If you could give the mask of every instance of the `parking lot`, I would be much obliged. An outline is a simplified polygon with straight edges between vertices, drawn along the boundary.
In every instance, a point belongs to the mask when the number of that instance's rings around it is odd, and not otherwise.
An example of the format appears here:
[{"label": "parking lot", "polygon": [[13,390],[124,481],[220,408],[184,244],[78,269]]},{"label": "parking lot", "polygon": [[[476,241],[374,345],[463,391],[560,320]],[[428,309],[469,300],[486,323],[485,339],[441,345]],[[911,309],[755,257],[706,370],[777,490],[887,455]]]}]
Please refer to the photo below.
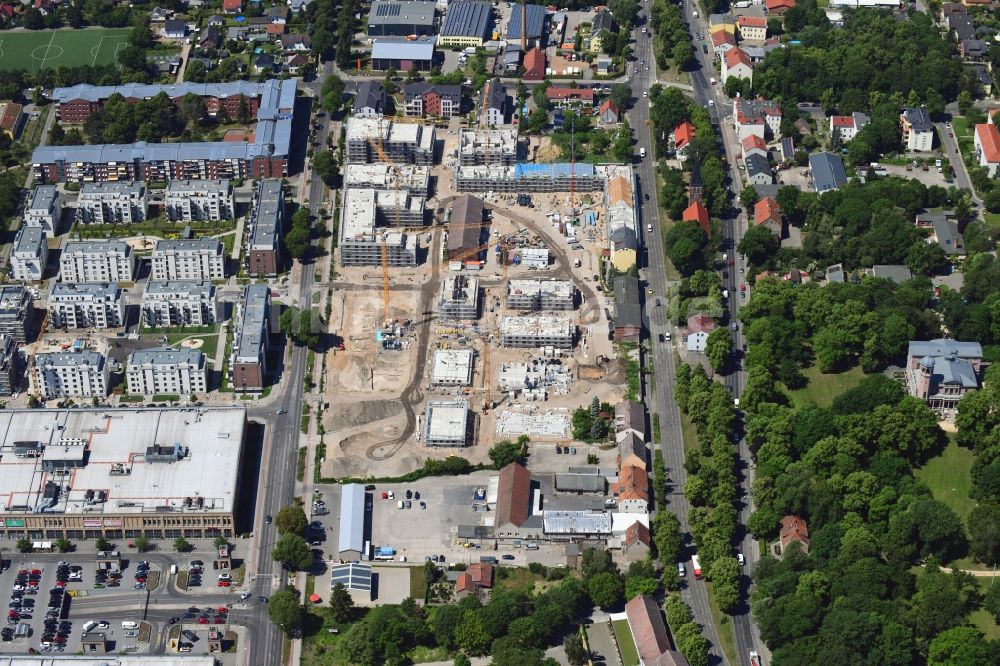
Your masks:
[{"label": "parking lot", "polygon": [[[0,587],[10,593],[7,623],[0,635],[5,652],[26,652],[30,647],[45,652],[77,652],[82,650],[81,639],[83,626],[90,621],[100,622],[82,612],[75,612],[75,606],[135,607],[137,618],[140,595],[145,596],[147,583],[159,577],[160,572],[139,562],[129,571],[125,571],[127,562],[121,562],[121,568],[98,571],[98,563],[92,558],[67,556],[66,560],[55,561],[27,554],[13,557],[9,569],[0,574]],[[125,629],[105,622],[100,629],[118,650],[138,646],[139,629]]]}]

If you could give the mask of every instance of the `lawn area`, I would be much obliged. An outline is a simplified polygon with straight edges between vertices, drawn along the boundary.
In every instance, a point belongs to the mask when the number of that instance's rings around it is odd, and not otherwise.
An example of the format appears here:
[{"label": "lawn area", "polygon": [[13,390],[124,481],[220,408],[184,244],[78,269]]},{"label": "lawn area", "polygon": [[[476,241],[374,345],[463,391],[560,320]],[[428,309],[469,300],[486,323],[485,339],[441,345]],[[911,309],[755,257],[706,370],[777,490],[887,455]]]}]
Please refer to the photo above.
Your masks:
[{"label": "lawn area", "polygon": [[417,600],[424,600],[426,595],[427,583],[424,569],[421,565],[420,567],[409,567],[410,577],[410,591],[409,596]]},{"label": "lawn area", "polygon": [[808,382],[805,388],[787,392],[793,403],[800,407],[812,404],[822,407],[829,407],[835,398],[845,391],[856,386],[864,378],[864,374],[859,366],[842,373],[830,374],[821,373],[815,365],[804,370],[803,374]]},{"label": "lawn area", "polygon": [[969,615],[969,620],[984,634],[986,639],[990,641],[997,640],[1000,636],[1000,628],[987,610],[979,609]]},{"label": "lawn area", "polygon": [[697,430],[696,426],[692,423],[687,415],[681,413],[681,426],[683,441],[683,446],[686,458],[687,453],[699,447]]},{"label": "lawn area", "polygon": [[708,596],[710,611],[715,625],[718,629],[722,650],[727,661],[732,664],[741,663],[737,656],[735,637],[731,618],[721,611],[714,597],[711,582],[705,582],[708,588]]},{"label": "lawn area", "polygon": [[529,569],[521,567],[502,567],[497,577],[496,585],[507,590],[530,592],[542,588],[544,581],[542,576],[532,573]]},{"label": "lawn area", "polygon": [[26,69],[32,72],[59,66],[104,65],[114,62],[118,50],[127,45],[130,29],[97,29],[77,30],[68,28],[60,30],[14,32],[4,31],[0,38],[0,70]]},{"label": "lawn area", "polygon": [[340,643],[345,632],[342,628],[341,634],[330,634],[327,629],[339,626],[331,618],[329,609],[319,606],[311,606],[308,610],[306,626],[308,630],[303,640],[302,655],[302,663],[317,666],[347,666],[350,662],[340,651]]},{"label": "lawn area", "polygon": [[1000,214],[986,212],[984,211],[983,213],[985,221],[988,227],[993,231],[1000,230]]},{"label": "lawn area", "polygon": [[623,666],[638,666],[639,660],[637,650],[629,628],[628,621],[623,619],[611,622],[614,632],[618,644]]},{"label": "lawn area", "polygon": [[204,353],[208,362],[212,362],[215,357],[218,345],[219,338],[219,334],[211,334],[207,335],[184,333],[178,334],[167,335],[168,343],[172,346],[178,345],[182,340],[189,339],[199,339],[205,342],[198,350]]},{"label": "lawn area", "polygon": [[932,459],[920,469],[916,471],[916,476],[930,487],[934,498],[949,506],[964,521],[977,503],[967,495],[971,487],[971,476],[970,472],[974,459],[974,453],[959,446],[952,441],[940,455]]}]

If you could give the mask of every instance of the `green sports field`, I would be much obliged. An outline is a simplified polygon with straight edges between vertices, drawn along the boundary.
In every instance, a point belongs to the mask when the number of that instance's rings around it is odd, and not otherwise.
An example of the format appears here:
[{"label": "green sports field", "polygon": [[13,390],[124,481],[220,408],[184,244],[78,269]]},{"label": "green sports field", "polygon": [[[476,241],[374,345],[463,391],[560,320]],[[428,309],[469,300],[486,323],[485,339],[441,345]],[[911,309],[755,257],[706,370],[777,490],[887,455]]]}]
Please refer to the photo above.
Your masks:
[{"label": "green sports field", "polygon": [[114,62],[117,51],[127,45],[129,29],[88,29],[84,30],[66,29],[50,31],[0,31],[0,70],[26,69],[33,72],[46,68],[61,66],[102,65]]}]

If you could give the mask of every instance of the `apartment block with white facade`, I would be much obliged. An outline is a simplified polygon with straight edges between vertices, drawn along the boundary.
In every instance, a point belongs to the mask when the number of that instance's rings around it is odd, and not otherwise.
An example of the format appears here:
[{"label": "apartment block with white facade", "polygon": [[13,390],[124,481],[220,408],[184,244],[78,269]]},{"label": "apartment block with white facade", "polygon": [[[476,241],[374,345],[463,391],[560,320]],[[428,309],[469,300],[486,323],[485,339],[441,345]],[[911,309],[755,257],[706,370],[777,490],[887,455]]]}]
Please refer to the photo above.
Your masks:
[{"label": "apartment block with white facade", "polygon": [[89,284],[76,284],[56,283],[53,288],[49,298],[48,309],[51,327],[66,329],[90,328],[105,329],[122,326],[124,318],[124,309],[121,289],[112,283]]},{"label": "apartment block with white facade", "polygon": [[161,348],[136,351],[129,355],[126,364],[126,377],[128,393],[134,395],[153,395],[158,394],[187,395],[207,392],[208,384],[205,354],[197,350]]},{"label": "apartment block with white facade", "polygon": [[173,221],[182,221],[205,220],[216,221],[230,219],[235,216],[233,188],[230,180],[179,180],[169,182],[165,195],[164,206],[167,216]]},{"label": "apartment block with white facade", "polygon": [[81,187],[77,203],[78,207],[77,216],[79,220],[86,223],[109,224],[125,224],[145,220],[148,206],[146,188],[141,182],[133,181],[109,182],[84,183]]},{"label": "apartment block with white facade", "polygon": [[39,281],[43,279],[45,268],[48,258],[48,245],[46,235],[42,227],[25,225],[17,232],[10,257],[10,269],[13,279],[21,281]]},{"label": "apartment block with white facade", "polygon": [[131,247],[123,241],[115,239],[106,240],[72,241],[66,243],[60,258],[59,281],[65,283],[95,283],[133,281],[135,269],[134,257]]},{"label": "apartment block with white facade", "polygon": [[218,239],[210,238],[181,240],[161,240],[157,242],[151,257],[151,280],[209,280],[225,278],[225,259],[223,245]]},{"label": "apartment block with white facade", "polygon": [[41,353],[35,355],[30,376],[31,391],[43,400],[74,397],[79,398],[103,398],[107,395],[110,371],[103,355],[90,349],[76,352],[63,352]]},{"label": "apartment block with white facade", "polygon": [[144,325],[148,327],[192,326],[209,326],[219,321],[219,307],[216,294],[216,287],[207,281],[187,280],[169,281],[151,280],[147,284],[142,300],[141,308]]},{"label": "apartment block with white facade", "polygon": [[57,189],[55,185],[36,185],[28,199],[23,212],[23,221],[26,226],[41,227],[47,237],[53,237],[57,234],[62,211],[62,206]]}]

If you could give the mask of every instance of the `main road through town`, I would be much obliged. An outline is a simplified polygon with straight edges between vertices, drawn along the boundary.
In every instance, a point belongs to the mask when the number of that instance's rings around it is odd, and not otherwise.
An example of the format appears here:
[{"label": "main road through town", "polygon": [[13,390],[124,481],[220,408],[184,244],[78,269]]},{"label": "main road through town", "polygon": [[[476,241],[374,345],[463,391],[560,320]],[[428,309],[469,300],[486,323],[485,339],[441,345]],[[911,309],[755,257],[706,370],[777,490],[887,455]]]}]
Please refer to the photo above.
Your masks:
[{"label": "main road through town", "polygon": [[[641,27],[635,29],[635,62],[631,63],[630,79],[637,103],[628,115],[637,139],[636,154],[644,149],[648,157],[639,160],[636,171],[646,265],[642,275],[652,294],[646,293],[646,311],[652,351],[653,381],[649,385],[650,393],[646,403],[659,418],[662,452],[672,490],[667,505],[679,518],[683,531],[689,536],[689,504],[683,493],[686,476],[679,408],[673,396],[676,359],[672,345],[680,342],[676,335],[672,342],[660,342],[659,334],[673,333],[673,326],[666,316],[667,273],[664,243],[660,225],[654,168],[648,100],[640,95],[655,81],[651,35],[642,33]],[[695,101],[709,110],[731,171],[729,175],[733,192],[741,192],[741,179],[736,160],[738,147],[728,117],[729,107],[721,92],[711,82],[714,72],[711,56],[704,53],[694,35],[707,33],[707,26],[694,18],[692,5],[685,3],[685,17],[691,27],[696,62],[690,74]],[[743,263],[735,249],[746,227],[745,217],[740,213],[722,219],[722,249],[734,264],[723,268],[723,285],[730,295],[730,320],[736,322],[741,301],[740,286],[744,282]],[[682,594],[711,643],[712,662],[724,663],[717,629],[710,616],[707,588],[704,582],[692,578],[688,578]],[[744,605],[731,617],[739,663],[748,666],[750,650],[762,651],[758,635],[749,615],[748,605]],[[748,463],[750,459],[745,442],[739,444],[742,504],[740,514],[741,524],[745,525],[750,512],[749,493],[753,473]],[[733,397],[739,396],[746,382],[741,361],[734,361],[735,369],[723,378]],[[756,542],[741,529],[741,549],[750,565],[759,559]],[[736,356],[741,359],[744,342],[739,326],[733,333]],[[647,23],[641,15],[639,25]],[[654,232],[647,232],[650,223]]]}]

